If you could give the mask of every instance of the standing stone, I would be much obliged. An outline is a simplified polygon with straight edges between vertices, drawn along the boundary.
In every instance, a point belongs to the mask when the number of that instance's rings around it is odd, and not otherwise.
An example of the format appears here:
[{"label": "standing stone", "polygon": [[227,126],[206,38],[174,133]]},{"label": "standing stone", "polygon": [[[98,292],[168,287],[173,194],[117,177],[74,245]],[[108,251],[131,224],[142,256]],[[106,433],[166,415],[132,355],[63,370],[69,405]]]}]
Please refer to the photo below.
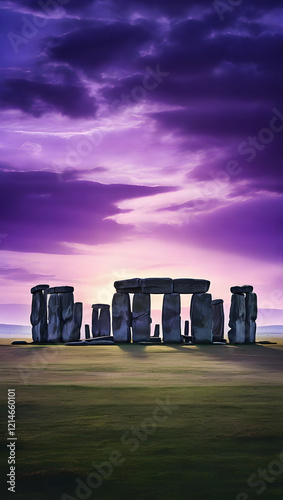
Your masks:
[{"label": "standing stone", "polygon": [[185,321],[184,330],[184,336],[189,336],[189,321],[187,320]]},{"label": "standing stone", "polygon": [[48,342],[61,343],[62,341],[62,308],[60,295],[57,293],[53,293],[49,295],[48,308],[48,315],[49,319],[48,326]]},{"label": "standing stone", "polygon": [[73,323],[74,305],[74,301],[73,292],[63,293],[59,294],[61,302],[62,324],[62,339],[63,343],[72,341],[72,334],[74,325]]},{"label": "standing stone", "polygon": [[92,315],[92,334],[94,338],[101,336],[110,336],[110,306],[107,304],[93,304],[92,307],[93,310]]},{"label": "standing stone", "polygon": [[94,337],[98,337],[99,335],[99,310],[97,307],[93,307],[92,305],[92,336]]},{"label": "standing stone", "polygon": [[130,329],[131,323],[131,310],[129,294],[127,293],[115,293],[113,297],[112,304],[112,327],[113,331],[114,341],[118,343],[131,343],[131,333]]},{"label": "standing stone", "polygon": [[102,336],[110,336],[110,308],[108,305],[106,308],[106,306],[101,309],[99,317],[99,335]]},{"label": "standing stone", "polygon": [[151,321],[150,314],[150,294],[140,293],[136,293],[133,298],[132,326],[133,338],[133,343],[142,342],[149,342]]},{"label": "standing stone", "polygon": [[30,319],[32,326],[32,336],[33,342],[40,343],[47,343],[47,296],[46,292],[50,285],[37,285],[31,289],[32,297],[32,305]]},{"label": "standing stone", "polygon": [[241,344],[245,343],[245,323],[246,315],[245,298],[244,294],[232,294],[230,311],[229,324],[230,329],[228,333],[229,342],[232,343]]},{"label": "standing stone", "polygon": [[82,321],[83,305],[81,302],[76,302],[73,306],[73,314],[71,319],[63,325],[62,338],[62,339],[64,343],[69,342],[78,342],[80,339],[80,333]]},{"label": "standing stone", "polygon": [[250,344],[255,343],[256,337],[256,330],[257,308],[257,295],[254,293],[247,293],[245,301],[246,309],[245,333],[245,342]]},{"label": "standing stone", "polygon": [[196,344],[208,343],[212,343],[212,299],[211,294],[205,293],[201,293],[199,294],[195,294],[192,296],[190,312],[191,321],[191,325],[192,339]]},{"label": "standing stone", "polygon": [[181,310],[180,295],[177,293],[173,293],[169,294],[165,294],[163,299],[162,318],[163,340],[164,343],[181,343],[181,318],[180,314]]},{"label": "standing stone", "polygon": [[158,324],[155,325],[154,334],[154,338],[159,338],[160,336],[160,325]]},{"label": "standing stone", "polygon": [[80,339],[81,333],[81,329],[83,314],[83,303],[81,302],[76,302],[74,305],[73,325],[72,337],[73,341],[79,341]]},{"label": "standing stone", "polygon": [[90,328],[88,324],[85,324],[85,339],[90,339]]},{"label": "standing stone", "polygon": [[224,339],[224,313],[223,300],[221,299],[217,299],[212,301],[212,326],[213,342],[222,342]]}]

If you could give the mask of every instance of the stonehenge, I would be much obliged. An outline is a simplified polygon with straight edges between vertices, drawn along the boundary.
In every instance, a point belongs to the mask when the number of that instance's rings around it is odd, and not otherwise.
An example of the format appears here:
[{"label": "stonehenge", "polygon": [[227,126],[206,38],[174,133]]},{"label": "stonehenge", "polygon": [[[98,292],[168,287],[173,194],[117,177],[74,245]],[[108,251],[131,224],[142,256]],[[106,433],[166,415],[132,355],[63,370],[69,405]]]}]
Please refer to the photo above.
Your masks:
[{"label": "stonehenge", "polygon": [[[163,294],[162,319],[163,343],[180,343],[194,339],[196,343],[212,343],[212,302],[211,295],[207,293],[211,284],[208,280],[196,279],[147,278],[143,279],[137,278],[125,280],[117,281],[113,284],[116,290],[113,300],[112,307],[112,319],[114,339],[116,341],[130,342],[132,328],[132,339],[134,343],[139,342],[159,342],[154,338],[159,338],[159,324],[153,336],[150,336],[150,301],[148,297],[151,294]],[[191,325],[192,333],[190,337],[188,332],[189,323],[186,324],[186,340],[181,333],[181,294],[191,294],[196,298],[195,307],[195,311],[191,315]],[[127,314],[122,314],[121,307],[117,306],[117,300],[125,300],[126,306]],[[131,314],[129,298],[122,299],[123,294],[129,296],[130,292],[134,294],[133,301],[133,309]],[[124,332],[123,340],[119,340],[119,335],[117,332],[116,322]],[[116,313],[118,308],[120,314]]]},{"label": "stonehenge", "polygon": [[110,336],[110,306],[105,304],[92,304],[92,333],[93,337],[104,336]]},{"label": "stonehenge", "polygon": [[32,309],[31,314],[32,334],[33,342],[38,343],[62,343],[80,341],[80,332],[82,321],[83,304],[80,302],[74,303],[74,295],[73,297],[74,288],[66,286],[60,287],[49,287],[49,285],[37,285],[31,289],[32,297]]},{"label": "stonehenge", "polygon": [[208,343],[212,343],[212,298],[211,294],[205,293],[195,293],[192,297],[191,304],[191,308],[190,312],[191,322],[192,336],[194,343],[199,344]]},{"label": "stonehenge", "polygon": [[166,293],[163,298],[162,319],[163,341],[167,343],[181,343],[181,308],[180,295],[177,293]]},{"label": "stonehenge", "polygon": [[229,321],[230,330],[228,332],[228,336],[230,343],[237,344],[251,344],[255,343],[256,335],[257,304],[257,295],[253,291],[253,287],[248,285],[236,286],[230,288],[232,294]]},{"label": "stonehenge", "polygon": [[114,341],[118,343],[129,343],[131,340],[131,332],[130,328],[132,323],[131,307],[129,294],[124,292],[119,292],[114,294],[112,302],[112,325]]},{"label": "stonehenge", "polygon": [[245,333],[245,342],[249,344],[254,343],[255,343],[256,335],[256,330],[257,308],[257,296],[255,293],[251,292],[246,294],[245,304],[246,306],[246,310]]},{"label": "stonehenge", "polygon": [[32,299],[32,306],[31,311],[30,320],[32,327],[32,336],[33,342],[40,343],[44,343],[48,340],[47,325],[47,290],[49,287],[49,285],[37,285],[31,289]]},{"label": "stonehenge", "polygon": [[133,337],[132,339],[134,343],[139,342],[145,342],[149,341],[151,320],[150,313],[150,294],[146,293],[135,293],[133,299],[132,324],[132,333]]},{"label": "stonehenge", "polygon": [[[49,287],[49,285],[37,285],[31,289],[32,303],[30,320],[32,325],[32,337],[34,343],[64,343],[68,345],[106,345],[124,343],[163,344],[201,344],[224,343],[224,303],[222,299],[213,299],[209,292],[210,281],[202,279],[183,278],[173,279],[167,278],[134,278],[115,281],[112,304],[92,304],[91,327],[85,324],[85,341],[80,341],[80,333],[82,324],[83,308],[82,302],[74,302],[74,288],[69,286]],[[256,339],[257,297],[250,285],[231,287],[232,297],[229,318],[229,342],[233,344],[254,344]],[[151,295],[163,295],[161,324],[152,325],[151,312]],[[181,320],[181,300],[184,296],[191,296],[189,319]]]},{"label": "stonehenge", "polygon": [[214,299],[216,300],[212,300],[212,334],[213,342],[223,342],[224,338],[224,309],[223,305],[224,301],[221,299]]}]

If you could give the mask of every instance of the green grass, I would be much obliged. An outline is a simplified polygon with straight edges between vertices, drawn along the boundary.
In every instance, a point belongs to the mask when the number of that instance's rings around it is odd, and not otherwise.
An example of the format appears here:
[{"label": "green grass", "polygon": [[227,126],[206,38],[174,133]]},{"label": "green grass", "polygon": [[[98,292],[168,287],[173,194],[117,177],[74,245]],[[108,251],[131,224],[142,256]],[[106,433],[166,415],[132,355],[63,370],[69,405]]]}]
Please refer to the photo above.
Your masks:
[{"label": "green grass", "polygon": [[[199,500],[235,500],[240,492],[246,492],[251,500],[259,498],[256,489],[247,484],[248,477],[260,468],[265,469],[283,451],[283,344],[246,346],[100,346],[81,348],[58,346],[12,346],[1,340],[0,352],[1,370],[1,385],[0,417],[3,427],[1,434],[1,466],[4,476],[7,472],[6,424],[7,416],[7,388],[16,387],[17,413],[17,485],[15,498],[27,500],[52,500],[64,498],[64,492],[76,499],[76,477],[84,480],[94,469],[92,462],[101,463],[109,460],[110,453],[117,449],[123,459],[123,465],[113,467],[113,472],[88,498],[92,499]],[[120,440],[124,434],[129,438],[133,428],[139,428],[151,418],[159,400],[166,401],[167,397],[176,407],[151,433],[136,441],[137,449],[133,451],[133,443]],[[262,500],[282,499],[283,474],[276,477],[260,496]],[[11,498],[4,488],[1,498]]]}]

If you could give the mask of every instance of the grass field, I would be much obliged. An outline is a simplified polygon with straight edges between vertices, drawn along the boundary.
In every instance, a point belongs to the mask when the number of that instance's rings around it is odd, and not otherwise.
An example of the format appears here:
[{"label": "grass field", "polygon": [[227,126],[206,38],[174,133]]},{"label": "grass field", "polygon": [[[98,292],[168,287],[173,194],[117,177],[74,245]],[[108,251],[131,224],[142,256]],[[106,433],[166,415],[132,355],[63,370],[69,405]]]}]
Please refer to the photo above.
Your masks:
[{"label": "grass field", "polygon": [[[11,498],[30,500],[110,499],[149,500],[241,500],[256,499],[269,500],[282,498],[283,472],[283,341],[276,339],[277,344],[246,346],[144,346],[136,345],[77,347],[55,346],[10,346],[11,340],[0,339],[1,383],[1,466],[4,488],[0,499]],[[17,447],[16,494],[12,497],[5,485],[7,471],[7,388],[16,388]],[[76,490],[79,477],[85,485],[88,475],[91,486],[86,490]],[[258,469],[267,469],[267,479],[258,477]],[[103,461],[103,470],[98,470]]]}]

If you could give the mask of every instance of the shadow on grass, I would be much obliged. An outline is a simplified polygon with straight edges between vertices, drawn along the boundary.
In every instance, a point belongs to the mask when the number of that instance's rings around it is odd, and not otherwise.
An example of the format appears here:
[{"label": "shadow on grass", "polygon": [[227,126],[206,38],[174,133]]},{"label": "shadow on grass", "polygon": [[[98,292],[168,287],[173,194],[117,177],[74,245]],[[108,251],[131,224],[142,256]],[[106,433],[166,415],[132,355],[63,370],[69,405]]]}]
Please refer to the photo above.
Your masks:
[{"label": "shadow on grass", "polygon": [[[258,370],[283,372],[283,351],[272,348],[268,348],[267,346],[255,344],[251,345],[232,345],[228,344],[224,346],[199,345],[194,346],[197,348],[198,352],[206,356],[213,357],[220,361],[222,360],[227,362],[227,358],[229,359],[230,358],[233,363],[245,364]],[[229,357],[227,356],[227,350]]]},{"label": "shadow on grass", "polygon": [[126,344],[118,343],[120,344],[116,344],[120,349],[129,355],[136,358],[144,358],[148,357],[148,352],[146,352],[146,347],[145,345],[137,344]]}]

